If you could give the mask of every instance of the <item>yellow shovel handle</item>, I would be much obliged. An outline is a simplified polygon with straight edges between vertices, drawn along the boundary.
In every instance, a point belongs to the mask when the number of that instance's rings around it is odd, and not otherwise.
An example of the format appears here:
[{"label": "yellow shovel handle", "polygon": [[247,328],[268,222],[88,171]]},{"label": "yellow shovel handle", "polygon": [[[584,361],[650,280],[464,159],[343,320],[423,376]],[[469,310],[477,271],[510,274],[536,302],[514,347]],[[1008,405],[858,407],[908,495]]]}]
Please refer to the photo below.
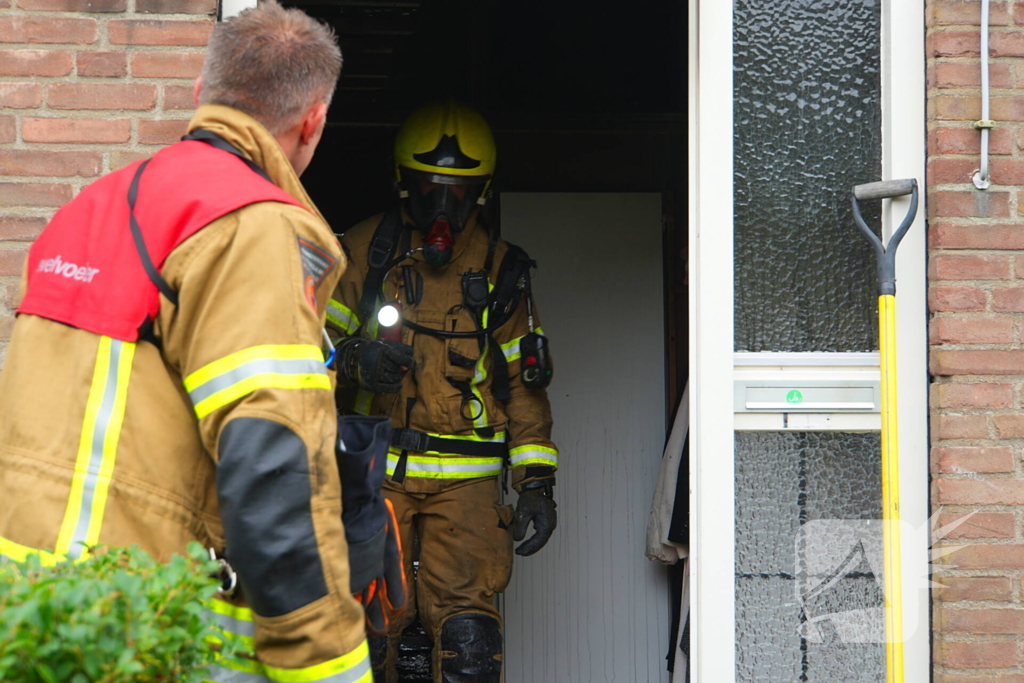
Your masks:
[{"label": "yellow shovel handle", "polygon": [[904,683],[903,645],[902,582],[899,517],[898,432],[897,407],[895,295],[880,295],[879,300],[880,368],[881,376],[881,474],[883,505],[884,586],[885,602],[887,683]]}]

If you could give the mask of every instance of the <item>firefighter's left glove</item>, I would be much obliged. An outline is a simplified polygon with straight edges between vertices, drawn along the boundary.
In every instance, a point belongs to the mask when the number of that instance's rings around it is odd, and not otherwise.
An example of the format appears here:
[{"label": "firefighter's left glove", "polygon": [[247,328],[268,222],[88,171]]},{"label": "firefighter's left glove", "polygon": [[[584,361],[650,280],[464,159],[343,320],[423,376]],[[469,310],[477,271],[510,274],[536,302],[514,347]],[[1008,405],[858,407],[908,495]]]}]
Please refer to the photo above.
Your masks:
[{"label": "firefighter's left glove", "polygon": [[521,556],[529,556],[539,551],[550,538],[557,525],[556,503],[553,499],[553,479],[542,479],[527,482],[521,486],[513,521],[513,537],[515,541],[521,541],[526,537],[531,521],[536,532],[527,540],[516,547],[515,553]]},{"label": "firefighter's left glove", "polygon": [[402,548],[393,506],[382,494],[382,485],[386,474],[387,456],[391,435],[391,422],[387,417],[338,416],[338,446],[336,452],[342,488],[343,522],[349,549],[350,583],[352,594],[363,605],[366,615],[366,630],[371,635],[385,635],[392,617],[406,608],[407,589]]},{"label": "firefighter's left glove", "polygon": [[342,378],[372,393],[396,393],[400,391],[405,373],[415,365],[412,347],[400,342],[382,339],[371,340],[353,337],[341,341],[337,346],[338,360],[338,371]]}]

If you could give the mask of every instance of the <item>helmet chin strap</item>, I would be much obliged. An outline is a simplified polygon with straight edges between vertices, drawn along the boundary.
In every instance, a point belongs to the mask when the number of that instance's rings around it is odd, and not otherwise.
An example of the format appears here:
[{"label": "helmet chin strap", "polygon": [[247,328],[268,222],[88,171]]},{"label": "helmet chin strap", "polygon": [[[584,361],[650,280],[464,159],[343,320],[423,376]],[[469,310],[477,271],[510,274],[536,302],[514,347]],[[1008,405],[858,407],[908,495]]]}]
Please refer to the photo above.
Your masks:
[{"label": "helmet chin strap", "polygon": [[427,233],[424,243],[423,252],[425,261],[432,266],[439,267],[447,264],[452,260],[454,249],[454,239],[449,220],[442,214],[435,219]]}]

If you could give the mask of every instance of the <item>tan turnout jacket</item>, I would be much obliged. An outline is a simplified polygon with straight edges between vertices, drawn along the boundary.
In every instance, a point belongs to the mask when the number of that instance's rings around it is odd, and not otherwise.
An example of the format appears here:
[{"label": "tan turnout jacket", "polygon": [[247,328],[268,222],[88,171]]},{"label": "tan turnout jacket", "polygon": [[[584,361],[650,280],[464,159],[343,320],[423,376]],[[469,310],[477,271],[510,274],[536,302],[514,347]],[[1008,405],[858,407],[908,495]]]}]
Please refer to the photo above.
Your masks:
[{"label": "tan turnout jacket", "polygon": [[[500,349],[487,348],[486,353],[502,353],[508,361],[511,400],[500,403],[494,396],[490,358],[479,363],[482,350],[477,338],[443,339],[403,327],[403,341],[414,348],[416,367],[405,379],[401,393],[372,395],[364,391],[339,390],[339,408],[349,407],[360,413],[390,416],[395,427],[409,427],[438,436],[452,436],[467,440],[480,440],[478,426],[490,427],[494,433],[490,440],[507,442],[513,485],[525,480],[528,465],[558,467],[558,453],[551,439],[552,417],[545,389],[527,389],[520,381],[519,340],[530,331],[525,301],[521,301],[513,317],[493,334]],[[404,317],[428,328],[470,332],[478,327],[463,304],[462,273],[484,269],[490,237],[487,231],[472,219],[464,232],[458,235],[452,262],[438,269],[425,263],[418,254],[394,267],[384,285],[387,300],[400,299]],[[350,263],[337,287],[328,310],[328,326],[342,334],[372,335],[372,323],[360,326],[358,308],[366,276],[369,244],[383,216],[378,215],[351,228],[341,237]],[[502,458],[474,458],[454,453],[409,453],[405,480],[399,484],[389,476],[386,486],[411,492],[432,493],[454,486],[471,479],[501,475]],[[499,239],[488,278],[493,286],[508,245]],[[482,402],[482,415],[476,402],[466,402],[464,393],[448,380],[469,383]],[[405,279],[407,271],[421,299],[414,304],[408,301]],[[392,447],[387,472],[393,475],[400,453]],[[422,246],[422,232],[412,229],[411,247]],[[534,328],[541,326],[535,312]]]},{"label": "tan turnout jacket", "polygon": [[[135,543],[162,560],[183,551],[190,540],[227,552],[240,576],[251,611],[241,600],[213,604],[212,615],[231,630],[253,637],[260,663],[230,680],[281,681],[370,680],[361,608],[350,595],[347,550],[341,520],[340,484],[334,453],[336,422],[331,380],[323,366],[323,323],[329,296],[347,263],[341,249],[274,138],[256,120],[228,107],[203,106],[189,125],[218,132],[264,169],[274,183],[299,200],[306,209],[269,201],[252,204],[218,219],[182,243],[168,257],[161,273],[181,297],[177,307],[163,299],[154,334],[162,344],[121,342],[30,315],[18,317],[0,381],[0,554],[16,559],[39,549],[47,560],[82,554],[80,543],[120,546]],[[315,310],[309,299],[309,282],[299,242],[315,245],[333,264],[315,289]]]}]

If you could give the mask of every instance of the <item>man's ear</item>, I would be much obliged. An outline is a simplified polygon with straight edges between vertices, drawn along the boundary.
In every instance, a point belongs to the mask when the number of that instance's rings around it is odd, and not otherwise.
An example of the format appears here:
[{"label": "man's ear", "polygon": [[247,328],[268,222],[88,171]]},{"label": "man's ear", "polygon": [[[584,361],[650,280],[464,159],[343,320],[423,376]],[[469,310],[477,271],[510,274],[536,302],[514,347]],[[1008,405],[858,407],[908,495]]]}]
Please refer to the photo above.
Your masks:
[{"label": "man's ear", "polygon": [[302,121],[300,133],[300,144],[306,145],[313,141],[318,140],[321,131],[326,119],[326,114],[328,107],[326,103],[318,103],[307,111]]},{"label": "man's ear", "polygon": [[202,75],[196,78],[193,91],[193,97],[195,106],[198,107],[200,103],[200,99],[202,88]]}]

